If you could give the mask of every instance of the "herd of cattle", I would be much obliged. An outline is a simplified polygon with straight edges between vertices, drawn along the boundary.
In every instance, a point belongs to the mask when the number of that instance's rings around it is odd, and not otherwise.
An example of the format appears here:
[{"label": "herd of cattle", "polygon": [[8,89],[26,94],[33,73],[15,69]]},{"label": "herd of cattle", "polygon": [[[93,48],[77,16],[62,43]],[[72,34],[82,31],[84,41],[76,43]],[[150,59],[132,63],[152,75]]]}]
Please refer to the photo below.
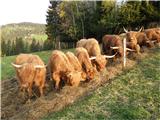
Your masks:
[{"label": "herd of cattle", "polygon": [[122,58],[123,54],[123,44],[122,39],[125,37],[127,41],[126,45],[127,47],[127,51],[135,51],[138,55],[140,52],[140,50],[142,46],[152,47],[156,43],[160,43],[160,28],[153,28],[144,30],[140,29],[138,32],[134,31],[128,31],[124,28],[125,33],[124,33],[120,35],[105,35],[102,39],[102,51],[101,53],[101,48],[97,40],[93,38],[85,39],[81,39],[81,40],[77,42],[77,45],[75,50],[75,54],[71,52],[69,52],[65,53],[59,50],[54,50],[51,55],[50,57],[47,65],[43,62],[39,56],[30,54],[21,54],[17,56],[15,62],[11,64],[13,65],[16,71],[17,78],[20,86],[20,90],[24,91],[27,90],[30,98],[32,95],[32,86],[34,85],[38,87],[41,97],[43,94],[43,89],[45,85],[46,79],[46,74],[49,73],[50,78],[54,81],[56,90],[57,89],[59,89],[60,83],[63,80],[67,84],[73,86],[78,86],[81,81],[92,80],[97,72],[98,72],[102,71],[105,67],[107,62],[107,58]]}]

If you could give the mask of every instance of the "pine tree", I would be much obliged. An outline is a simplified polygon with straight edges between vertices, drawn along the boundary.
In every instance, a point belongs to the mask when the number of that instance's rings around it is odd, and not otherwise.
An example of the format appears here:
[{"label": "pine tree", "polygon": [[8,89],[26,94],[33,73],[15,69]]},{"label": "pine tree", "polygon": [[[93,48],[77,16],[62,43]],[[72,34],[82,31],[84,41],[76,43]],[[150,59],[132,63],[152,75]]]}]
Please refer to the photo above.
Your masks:
[{"label": "pine tree", "polygon": [[45,49],[53,49],[55,44],[58,44],[56,40],[56,35],[57,37],[60,33],[60,26],[59,28],[60,24],[60,19],[58,14],[57,7],[60,2],[58,1],[50,1],[50,5],[51,4],[48,9],[46,19],[47,24],[46,27],[46,33],[48,36],[48,38],[45,44]]},{"label": "pine tree", "polygon": [[7,46],[4,40],[2,38],[1,45],[1,53],[2,51],[1,55],[4,56],[6,55],[6,46]]}]

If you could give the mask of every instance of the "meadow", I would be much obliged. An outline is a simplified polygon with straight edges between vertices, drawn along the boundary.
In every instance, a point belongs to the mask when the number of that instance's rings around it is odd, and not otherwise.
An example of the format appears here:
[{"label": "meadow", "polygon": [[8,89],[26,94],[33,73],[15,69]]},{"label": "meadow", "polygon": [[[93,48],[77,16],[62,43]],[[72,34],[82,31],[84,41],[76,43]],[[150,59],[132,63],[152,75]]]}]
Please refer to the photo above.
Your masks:
[{"label": "meadow", "polygon": [[[48,114],[44,114],[43,120],[62,119],[62,120],[79,119],[100,119],[98,120],[105,119],[128,119],[126,120],[133,119],[160,119],[160,110],[159,112],[160,104],[160,88],[159,90],[160,82],[160,73],[159,75],[160,67],[160,48],[149,50],[149,53],[145,53],[145,57],[142,59],[136,59],[136,64],[131,68],[125,70],[120,74],[113,78],[109,80],[111,82],[104,84],[100,87],[98,87],[94,90],[88,94],[82,97],[82,96],[77,100],[71,104],[67,106],[65,106],[61,109],[56,112],[52,112]],[[2,57],[1,65],[2,69],[2,80],[10,79],[15,77],[15,71],[13,67],[12,67],[10,63],[13,62],[16,56],[10,56],[8,57]],[[60,94],[56,93],[52,90],[45,98],[47,100],[39,99],[34,102],[34,100],[29,104],[22,104],[22,111],[28,105],[31,111],[35,109],[31,106],[39,105],[45,106],[49,100],[49,99],[53,98],[58,95],[59,97],[61,96],[65,97],[66,90],[69,92],[71,88],[64,88]],[[42,52],[38,52],[32,53],[40,56],[45,62],[47,64],[48,59],[51,54],[51,51],[44,51]],[[15,95],[17,94],[17,88],[14,84],[14,91],[8,94],[13,93],[13,96],[17,98]],[[75,91],[85,89],[81,86],[80,88],[75,89]],[[68,49],[73,52],[74,52],[74,49]],[[109,74],[116,74],[110,71]],[[61,103],[61,101],[56,101],[57,103]],[[23,114],[19,114],[20,118]],[[69,51],[67,50],[63,50],[64,52]],[[41,109],[41,106],[36,109]],[[89,82],[87,86],[91,85]],[[20,102],[15,103],[18,105]],[[6,106],[7,108],[11,106]],[[7,103],[3,101],[5,104]],[[4,99],[4,94],[3,97]],[[59,99],[61,98],[56,98]],[[4,106],[3,109],[4,111]]]},{"label": "meadow", "polygon": [[123,71],[123,73],[112,80],[110,81],[113,81],[109,84],[110,85],[106,84],[96,90],[90,95],[82,99],[58,112],[50,114],[46,117],[43,118],[43,120],[53,120],[51,119],[57,120],[62,119],[60,120],[81,119],[81,120],[88,119],[96,119],[100,120],[105,119],[118,120],[116,119],[122,120],[145,119],[145,120],[149,119],[156,120],[160,119],[160,63],[160,49],[157,49],[151,52],[153,54],[148,56],[143,60],[138,61],[136,65],[132,68],[128,70]]}]

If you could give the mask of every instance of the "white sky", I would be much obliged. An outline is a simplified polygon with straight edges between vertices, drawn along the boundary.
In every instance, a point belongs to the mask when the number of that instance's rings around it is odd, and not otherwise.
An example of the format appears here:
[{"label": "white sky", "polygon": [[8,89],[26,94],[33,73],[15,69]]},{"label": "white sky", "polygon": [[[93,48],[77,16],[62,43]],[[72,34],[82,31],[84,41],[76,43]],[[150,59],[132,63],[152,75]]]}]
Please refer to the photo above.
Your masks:
[{"label": "white sky", "polygon": [[0,25],[2,25],[10,23],[27,22],[42,23],[46,23],[46,12],[49,5],[49,0],[0,0]]}]

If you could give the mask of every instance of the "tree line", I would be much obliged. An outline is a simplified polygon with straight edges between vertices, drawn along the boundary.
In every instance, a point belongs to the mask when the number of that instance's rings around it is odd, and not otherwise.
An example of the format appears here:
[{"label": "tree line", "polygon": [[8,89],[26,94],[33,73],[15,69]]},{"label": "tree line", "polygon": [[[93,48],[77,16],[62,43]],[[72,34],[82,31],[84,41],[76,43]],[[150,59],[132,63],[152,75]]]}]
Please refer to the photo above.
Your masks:
[{"label": "tree line", "polygon": [[[25,40],[21,37],[18,38],[18,37],[14,40],[5,40],[2,36],[1,47],[1,51],[0,55],[3,56],[7,56],[16,55],[20,53],[28,53],[41,51],[48,50],[48,42],[47,40],[43,41],[39,41],[33,38],[31,41],[27,41]],[[60,49],[61,48],[64,49],[71,48],[75,47],[75,43],[70,42],[66,43],[62,42],[61,45]],[[57,48],[52,48],[55,49]]]},{"label": "tree line", "polygon": [[77,42],[79,39],[93,37],[100,41],[101,43],[101,39],[104,34],[118,34],[123,32],[123,26],[128,28],[129,29],[138,28],[142,26],[144,26],[144,28],[148,27],[149,24],[155,22],[155,23],[159,23],[160,17],[160,1],[150,1],[146,0],[142,1],[136,1],[122,0],[120,4],[115,0],[110,0],[106,1],[50,1],[50,5],[48,8],[46,19],[47,24],[46,27],[46,33],[48,36],[48,49],[57,48],[58,50],[60,42],[72,42],[70,41]]},{"label": "tree line", "polygon": [[119,4],[116,0],[100,1],[60,1],[51,1],[47,11],[46,20],[46,32],[48,39],[43,42],[38,42],[34,39],[30,42],[25,41],[21,38],[17,38],[14,41],[10,40],[5,41],[2,37],[1,46],[1,55],[13,55],[21,53],[26,53],[45,50],[49,50],[75,47],[77,41],[83,38],[89,38],[94,37],[100,42],[103,35],[108,34],[119,34],[123,32],[123,26],[129,29],[135,30],[137,28],[144,26],[146,29],[150,23],[156,24],[154,26],[159,24],[160,16],[160,1],[150,1],[146,0],[142,1],[136,1],[122,0]]}]

